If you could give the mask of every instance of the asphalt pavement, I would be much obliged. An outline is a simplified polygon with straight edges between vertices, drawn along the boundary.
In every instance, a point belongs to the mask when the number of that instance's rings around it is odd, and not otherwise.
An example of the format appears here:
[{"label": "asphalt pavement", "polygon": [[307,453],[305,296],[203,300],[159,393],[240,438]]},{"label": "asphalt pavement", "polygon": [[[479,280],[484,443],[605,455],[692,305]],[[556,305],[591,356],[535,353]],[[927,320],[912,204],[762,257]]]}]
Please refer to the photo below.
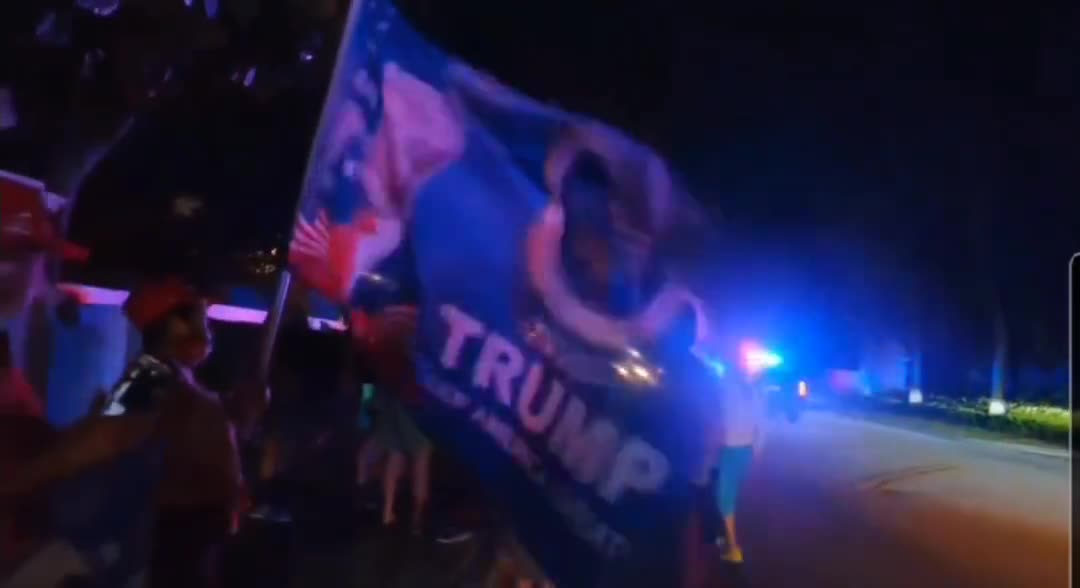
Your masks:
[{"label": "asphalt pavement", "polygon": [[753,587],[892,587],[993,588],[1066,586],[1068,570],[1069,460],[1063,451],[964,439],[948,439],[822,412],[810,412],[799,423],[774,422],[762,459],[754,466],[741,509],[739,522],[747,560],[743,572],[745,585]]},{"label": "asphalt pavement", "polygon": [[[817,411],[805,414],[799,423],[774,422],[761,460],[753,465],[740,509],[739,527],[747,562],[737,574],[716,562],[711,588],[938,588],[1017,588],[1066,586],[1068,569],[1069,461],[1063,452],[1003,443],[943,438]],[[234,558],[241,579],[228,585],[271,587],[310,586],[432,588],[439,586],[479,587],[494,546],[481,540],[448,547],[401,532],[377,532],[372,511],[357,510],[352,496],[308,492],[290,492],[296,519],[283,533],[259,531]],[[331,469],[348,472],[348,458]]]},{"label": "asphalt pavement", "polygon": [[[774,422],[761,461],[754,465],[744,496],[739,522],[747,560],[738,575],[716,561],[711,587],[722,588],[868,588],[1005,588],[1066,586],[1068,555],[1069,463],[1062,451],[1019,445],[939,437],[818,411],[807,413],[799,423]],[[491,546],[465,544],[449,550],[420,541],[372,535],[369,527],[335,549],[300,540],[307,548],[295,552],[292,586],[475,586]],[[341,557],[340,548],[354,555]],[[348,561],[348,572],[338,567]]]}]

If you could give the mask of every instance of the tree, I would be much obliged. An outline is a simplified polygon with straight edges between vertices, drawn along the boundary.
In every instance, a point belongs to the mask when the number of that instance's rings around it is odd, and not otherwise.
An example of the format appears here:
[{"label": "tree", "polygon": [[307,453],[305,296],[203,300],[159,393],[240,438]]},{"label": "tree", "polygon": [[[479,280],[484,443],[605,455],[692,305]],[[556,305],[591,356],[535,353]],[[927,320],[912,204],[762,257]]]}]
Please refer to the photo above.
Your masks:
[{"label": "tree", "polygon": [[992,345],[989,395],[993,399],[991,410],[1000,410],[1006,394],[1009,353],[1010,332],[998,274],[1000,262],[996,255],[996,246],[1000,233],[995,228],[1000,215],[998,203],[1001,191],[1009,186],[1006,164],[1008,160],[1007,147],[1007,130],[999,109],[1001,105],[993,99],[965,104],[966,118],[965,139],[969,144],[970,157],[965,161],[970,167],[964,170],[971,183],[965,202],[967,253],[973,267],[978,299],[990,326]]}]

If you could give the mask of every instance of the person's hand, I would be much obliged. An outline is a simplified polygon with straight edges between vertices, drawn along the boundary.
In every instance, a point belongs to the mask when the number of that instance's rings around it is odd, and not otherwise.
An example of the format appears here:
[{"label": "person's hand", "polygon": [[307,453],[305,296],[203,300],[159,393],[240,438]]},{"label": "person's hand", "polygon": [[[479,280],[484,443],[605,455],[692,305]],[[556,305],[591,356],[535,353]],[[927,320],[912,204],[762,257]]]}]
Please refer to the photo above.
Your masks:
[{"label": "person's hand", "polygon": [[263,380],[258,378],[254,378],[244,382],[237,388],[237,392],[242,401],[246,403],[256,411],[260,411],[269,406],[272,397],[270,386]]},{"label": "person's hand", "polygon": [[752,451],[753,451],[753,458],[755,461],[761,458],[763,454],[764,448],[764,444],[763,440],[759,440],[754,443]]},{"label": "person's hand", "polygon": [[271,399],[271,391],[265,380],[254,378],[243,382],[235,388],[227,404],[228,411],[241,437],[246,439],[253,431],[261,416],[269,406]]}]

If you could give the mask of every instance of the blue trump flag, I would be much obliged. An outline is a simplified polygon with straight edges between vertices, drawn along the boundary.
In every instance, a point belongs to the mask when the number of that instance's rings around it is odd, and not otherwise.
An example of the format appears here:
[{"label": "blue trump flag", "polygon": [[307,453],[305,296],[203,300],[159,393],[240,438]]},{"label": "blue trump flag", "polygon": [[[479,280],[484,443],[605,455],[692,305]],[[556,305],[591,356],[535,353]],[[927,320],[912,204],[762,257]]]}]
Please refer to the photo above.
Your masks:
[{"label": "blue trump flag", "polygon": [[709,230],[656,154],[603,124],[548,107],[513,91],[425,43],[385,0],[355,1],[311,156],[290,249],[290,263],[299,278],[336,302],[367,310],[413,305],[417,309],[414,360],[423,400],[414,411],[417,421],[438,445],[472,468],[505,510],[517,537],[555,583],[564,588],[604,586],[675,586],[680,582],[692,483],[702,464],[705,421],[712,376],[689,352],[706,328],[698,300],[688,291],[694,248],[700,249]]}]

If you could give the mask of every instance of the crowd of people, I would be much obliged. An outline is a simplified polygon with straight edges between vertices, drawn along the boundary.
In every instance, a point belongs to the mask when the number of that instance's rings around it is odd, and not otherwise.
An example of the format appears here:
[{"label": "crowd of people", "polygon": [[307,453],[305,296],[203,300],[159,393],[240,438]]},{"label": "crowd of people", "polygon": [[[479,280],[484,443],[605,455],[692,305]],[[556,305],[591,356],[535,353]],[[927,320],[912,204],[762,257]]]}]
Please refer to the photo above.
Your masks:
[{"label": "crowd of people", "polygon": [[[304,390],[315,374],[274,375],[282,390],[272,398],[264,378],[237,382],[221,393],[205,389],[194,374],[214,348],[205,302],[194,288],[177,279],[149,283],[133,292],[123,310],[142,335],[143,349],[113,389],[98,397],[86,418],[65,431],[54,431],[45,423],[42,402],[13,365],[6,337],[0,337],[0,409],[5,440],[0,445],[0,538],[4,559],[0,571],[10,571],[48,539],[47,508],[40,503],[46,489],[95,469],[107,471],[106,498],[97,508],[114,514],[92,519],[88,542],[116,536],[117,555],[89,564],[82,586],[121,586],[145,571],[148,586],[221,586],[222,552],[246,517],[267,518],[270,504],[259,490],[303,457],[303,445],[316,447],[335,426],[316,413],[303,414]],[[350,441],[355,452],[355,486],[361,496],[378,495],[378,522],[386,529],[407,528],[410,534],[442,543],[469,542],[480,528],[496,537],[497,548],[487,581],[492,588],[512,583],[519,588],[553,586],[493,506],[475,484],[471,504],[453,504],[431,517],[433,445],[410,416],[410,404],[421,398],[401,346],[408,344],[410,321],[369,319],[337,363],[351,370],[349,378],[328,377],[320,386],[346,388],[345,395],[356,400],[346,412],[333,407],[324,413],[353,412],[345,424],[360,434]],[[736,564],[744,560],[736,524],[739,490],[765,439],[765,402],[751,375],[720,379],[708,454],[700,479],[702,501],[698,510],[704,531],[703,544],[719,546],[723,559]],[[406,478],[411,502],[406,509],[397,501]],[[307,434],[296,434],[298,421],[316,422]],[[287,523],[288,510],[280,507],[269,518]],[[377,367],[369,374],[355,374],[359,362]],[[358,350],[368,361],[355,361]]]}]

